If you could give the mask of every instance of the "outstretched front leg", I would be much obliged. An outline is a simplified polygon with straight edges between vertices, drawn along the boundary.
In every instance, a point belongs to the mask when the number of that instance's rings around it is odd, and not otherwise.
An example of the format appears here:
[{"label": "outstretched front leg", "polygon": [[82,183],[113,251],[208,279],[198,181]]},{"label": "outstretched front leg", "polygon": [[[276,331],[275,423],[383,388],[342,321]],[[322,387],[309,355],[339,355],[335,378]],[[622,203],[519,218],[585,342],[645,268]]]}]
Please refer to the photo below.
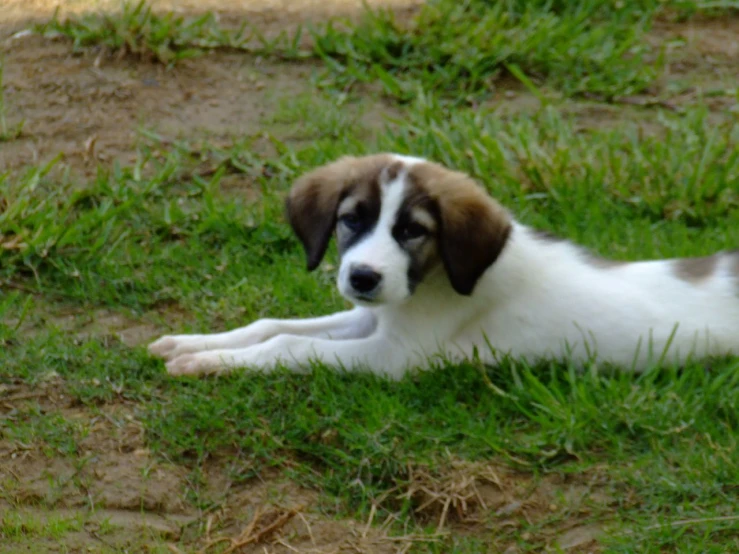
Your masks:
[{"label": "outstretched front leg", "polygon": [[223,333],[205,335],[201,334],[165,336],[160,338],[149,346],[150,353],[166,360],[173,360],[183,355],[199,352],[219,350],[242,349],[262,343],[280,335],[293,335],[340,340],[363,338],[369,336],[376,326],[376,320],[371,311],[360,307],[351,310],[317,318],[288,320],[266,319],[259,320],[245,327]]},{"label": "outstretched front leg", "polygon": [[350,369],[365,368],[377,374],[399,379],[406,370],[421,361],[421,357],[403,345],[395,343],[383,333],[377,332],[367,338],[336,340],[283,334],[256,345],[247,348],[226,350],[214,350],[182,355],[167,363],[167,370],[172,375],[194,375],[226,373],[236,368],[244,367],[264,371],[270,371],[280,365],[295,371],[308,369],[313,360]]}]

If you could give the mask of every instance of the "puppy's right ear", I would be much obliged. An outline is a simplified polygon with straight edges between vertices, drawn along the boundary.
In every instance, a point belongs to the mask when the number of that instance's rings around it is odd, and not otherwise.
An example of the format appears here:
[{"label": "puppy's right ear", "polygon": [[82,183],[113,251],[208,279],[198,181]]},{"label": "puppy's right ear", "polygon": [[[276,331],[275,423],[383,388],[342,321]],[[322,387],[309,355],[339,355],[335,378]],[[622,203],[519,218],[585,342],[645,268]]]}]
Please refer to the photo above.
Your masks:
[{"label": "puppy's right ear", "polygon": [[336,214],[339,202],[348,185],[347,178],[347,166],[355,160],[351,157],[344,157],[334,162],[312,170],[298,179],[292,189],[286,201],[287,216],[292,227],[304,247],[309,271],[315,270],[323,258],[336,223]]}]

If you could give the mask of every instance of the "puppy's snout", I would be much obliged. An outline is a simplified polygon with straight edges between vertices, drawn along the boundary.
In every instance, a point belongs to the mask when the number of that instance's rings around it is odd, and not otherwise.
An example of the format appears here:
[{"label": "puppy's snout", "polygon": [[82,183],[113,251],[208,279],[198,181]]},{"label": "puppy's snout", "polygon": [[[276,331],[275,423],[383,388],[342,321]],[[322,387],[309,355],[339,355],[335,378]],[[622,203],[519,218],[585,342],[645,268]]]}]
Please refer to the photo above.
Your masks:
[{"label": "puppy's snout", "polygon": [[373,293],[378,287],[382,280],[382,275],[374,270],[370,267],[365,265],[358,265],[351,268],[349,279],[351,285],[355,291],[364,294]]}]

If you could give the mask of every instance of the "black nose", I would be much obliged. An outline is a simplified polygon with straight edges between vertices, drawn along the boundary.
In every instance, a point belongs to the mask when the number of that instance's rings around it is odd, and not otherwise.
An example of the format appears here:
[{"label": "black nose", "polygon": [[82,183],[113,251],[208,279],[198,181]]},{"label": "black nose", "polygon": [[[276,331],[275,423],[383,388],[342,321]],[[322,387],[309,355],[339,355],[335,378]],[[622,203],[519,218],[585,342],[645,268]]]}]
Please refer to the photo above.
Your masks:
[{"label": "black nose", "polygon": [[378,286],[382,279],[382,275],[376,272],[367,266],[361,265],[351,269],[350,278],[351,285],[357,292],[364,293],[368,293],[373,291]]}]

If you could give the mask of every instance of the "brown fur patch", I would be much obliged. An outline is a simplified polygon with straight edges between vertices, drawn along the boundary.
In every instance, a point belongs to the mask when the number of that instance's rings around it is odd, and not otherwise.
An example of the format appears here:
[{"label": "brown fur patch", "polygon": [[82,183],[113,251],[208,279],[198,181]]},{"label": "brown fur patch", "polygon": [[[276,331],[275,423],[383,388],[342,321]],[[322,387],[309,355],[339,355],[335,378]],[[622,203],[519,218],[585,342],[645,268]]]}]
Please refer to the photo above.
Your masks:
[{"label": "brown fur patch", "polygon": [[349,192],[376,206],[379,211],[379,178],[382,171],[394,162],[393,157],[385,153],[362,157],[342,157],[336,161],[312,170],[298,179],[292,189],[286,203],[288,219],[296,234],[302,243],[306,253],[308,269],[314,270],[323,258],[336,223],[336,211],[339,203]]},{"label": "brown fur patch", "polygon": [[464,173],[453,171],[435,163],[425,162],[411,166],[408,175],[411,189],[409,197],[419,195],[427,197],[432,211],[436,212],[439,221],[438,240],[439,253],[453,288],[461,294],[469,295],[485,270],[493,264],[502,251],[509,237],[512,227],[510,217],[503,207],[493,200],[482,187]]},{"label": "brown fur patch", "polygon": [[381,184],[385,184],[389,183],[393,181],[397,178],[404,166],[404,163],[401,161],[396,161],[389,166],[385,168],[381,175]]},{"label": "brown fur patch", "polygon": [[720,258],[719,254],[710,256],[691,258],[686,258],[674,260],[672,265],[674,273],[680,279],[693,283],[699,282],[711,276],[716,271]]}]

